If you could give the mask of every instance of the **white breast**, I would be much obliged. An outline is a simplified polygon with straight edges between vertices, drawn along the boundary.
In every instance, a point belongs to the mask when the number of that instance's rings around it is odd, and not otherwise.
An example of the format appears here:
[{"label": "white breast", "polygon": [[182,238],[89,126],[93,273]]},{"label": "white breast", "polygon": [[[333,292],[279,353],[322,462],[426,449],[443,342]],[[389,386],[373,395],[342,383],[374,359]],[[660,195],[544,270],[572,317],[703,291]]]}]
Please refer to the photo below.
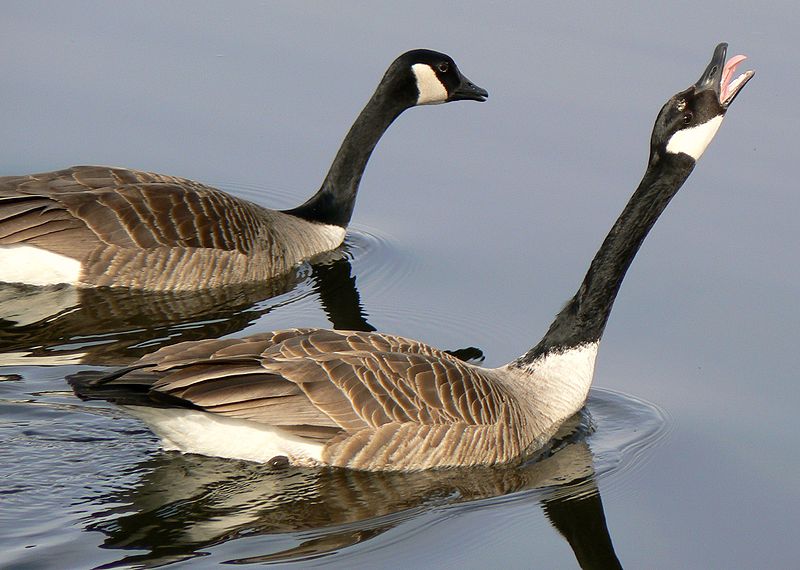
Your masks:
[{"label": "white breast", "polygon": [[334,249],[343,243],[346,233],[346,229],[340,226],[324,224],[319,224],[317,230],[317,238],[320,242],[319,248],[325,250]]},{"label": "white breast", "polygon": [[561,422],[573,415],[584,405],[592,382],[599,342],[591,342],[560,352],[550,353],[523,368],[506,365],[505,370],[512,376],[514,385],[512,389],[532,410],[535,417],[546,419],[550,422]]}]

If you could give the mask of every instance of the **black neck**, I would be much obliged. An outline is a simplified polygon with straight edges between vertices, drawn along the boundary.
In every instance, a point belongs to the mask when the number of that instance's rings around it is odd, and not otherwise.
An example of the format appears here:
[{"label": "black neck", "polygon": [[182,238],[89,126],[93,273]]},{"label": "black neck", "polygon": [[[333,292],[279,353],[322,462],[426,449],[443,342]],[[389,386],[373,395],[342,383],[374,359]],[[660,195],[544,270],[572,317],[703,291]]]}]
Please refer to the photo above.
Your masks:
[{"label": "black neck", "polygon": [[351,218],[360,181],[371,154],[381,137],[394,120],[410,105],[398,100],[390,95],[388,86],[382,83],[359,115],[346,136],[318,192],[301,205],[285,212],[310,221],[346,227]]},{"label": "black neck", "polygon": [[693,169],[696,162],[685,154],[653,154],[643,179],[596,254],[577,293],[558,314],[545,335],[539,343],[515,362],[525,365],[552,351],[559,351],[578,346],[584,343],[597,341],[601,338],[615,299],[627,270],[648,233],[670,201],[678,191]]}]

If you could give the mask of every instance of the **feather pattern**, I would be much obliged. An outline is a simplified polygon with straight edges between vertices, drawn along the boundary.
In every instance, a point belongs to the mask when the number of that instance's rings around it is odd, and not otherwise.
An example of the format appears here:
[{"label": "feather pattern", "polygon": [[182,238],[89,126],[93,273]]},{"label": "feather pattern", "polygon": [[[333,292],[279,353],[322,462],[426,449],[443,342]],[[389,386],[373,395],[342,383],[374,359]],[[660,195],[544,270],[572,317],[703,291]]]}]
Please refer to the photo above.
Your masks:
[{"label": "feather pattern", "polygon": [[[260,282],[282,275],[301,262],[341,245],[351,218],[360,181],[371,154],[385,131],[403,111],[418,104],[466,100],[485,101],[487,92],[466,79],[448,55],[424,49],[405,52],[390,65],[376,89],[346,135],[319,190],[301,205],[286,211],[269,210],[191,180],[129,169],[94,166],[78,166],[53,172],[0,178],[0,281],[42,285],[66,283],[83,287],[116,286],[154,290],[205,289],[239,283]],[[421,93],[417,78],[419,69],[426,76],[425,93]]]},{"label": "feather pattern", "polygon": [[[324,442],[320,462],[290,457],[297,464],[309,463],[363,469],[418,469],[449,466],[506,463],[522,455],[535,438],[522,403],[494,375],[494,370],[473,366],[425,344],[397,336],[376,333],[293,328],[239,339],[212,340],[168,346],[142,359],[133,373],[139,386],[146,377],[154,401],[165,397],[208,412],[281,429],[294,436]],[[109,382],[104,388],[127,383],[126,373]]]},{"label": "feather pattern", "polygon": [[[128,169],[92,166],[78,166],[63,170],[17,177],[0,177],[0,246],[26,244],[75,259],[83,265],[78,286],[124,286],[151,289],[193,289],[270,279],[285,272],[298,263],[318,253],[337,247],[344,237],[344,229],[328,231],[329,227],[277,211],[266,209],[191,180]],[[295,236],[292,240],[281,239],[286,235]]]},{"label": "feather pattern", "polygon": [[[593,377],[597,350],[623,278],[651,228],[695,167],[693,154],[671,151],[669,141],[681,131],[722,118],[728,107],[720,102],[721,84],[736,61],[723,66],[727,44],[720,44],[699,83],[673,96],[660,110],[651,138],[650,157],[644,177],[598,250],[575,296],[560,310],[544,337],[525,354],[500,368],[486,369],[469,364],[421,342],[382,333],[300,329],[272,332],[238,340],[214,340],[168,346],[141,360],[136,366],[93,381],[79,375],[69,380],[77,394],[85,398],[101,398],[140,407],[153,418],[161,415],[163,423],[150,425],[170,449],[266,461],[277,455],[286,455],[290,461],[303,465],[327,465],[369,470],[404,470],[511,463],[541,449],[563,424],[585,404]],[[229,450],[234,432],[250,434],[237,455]],[[190,427],[191,423],[213,428],[204,430],[213,447]],[[184,408],[165,412],[156,407],[159,402]],[[143,387],[155,406],[142,401]],[[136,381],[126,388],[127,376]]]}]

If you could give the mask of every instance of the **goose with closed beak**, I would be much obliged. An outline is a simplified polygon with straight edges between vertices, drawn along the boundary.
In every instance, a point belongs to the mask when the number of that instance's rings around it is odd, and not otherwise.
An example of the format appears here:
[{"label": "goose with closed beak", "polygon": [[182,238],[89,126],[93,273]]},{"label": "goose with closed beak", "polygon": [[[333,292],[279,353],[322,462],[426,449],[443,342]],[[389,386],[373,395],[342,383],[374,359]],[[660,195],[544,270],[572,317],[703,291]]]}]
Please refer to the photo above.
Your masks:
[{"label": "goose with closed beak", "polygon": [[334,466],[364,470],[403,470],[505,464],[524,459],[544,446],[561,425],[583,407],[591,385],[599,343],[622,280],[645,236],[690,174],[717,131],[732,101],[753,76],[752,70],[730,80],[743,55],[725,62],[726,44],[719,44],[700,81],[670,98],[658,114],[651,138],[649,160],[644,177],[595,256],[578,291],[559,313],[540,342],[520,357],[498,369],[470,365],[422,342],[382,333],[306,329],[284,330],[237,339],[211,340],[173,345],[143,358],[135,365],[97,380],[97,373],[81,373],[69,379],[76,393],[82,398],[102,398],[125,406],[160,436],[164,449],[266,462],[274,460],[309,466]]},{"label": "goose with closed beak", "polygon": [[384,132],[403,111],[414,106],[462,100],[484,101],[489,94],[463,76],[450,56],[430,50],[418,49],[399,56],[389,67],[376,90],[348,132],[318,192],[299,207],[283,211],[268,209],[191,180],[129,169],[95,166],[78,166],[53,172],[0,178],[0,281],[38,286],[68,284],[80,287],[117,286],[153,290],[192,290],[266,280],[285,273],[302,261],[341,245],[353,211],[358,187],[369,157]]}]

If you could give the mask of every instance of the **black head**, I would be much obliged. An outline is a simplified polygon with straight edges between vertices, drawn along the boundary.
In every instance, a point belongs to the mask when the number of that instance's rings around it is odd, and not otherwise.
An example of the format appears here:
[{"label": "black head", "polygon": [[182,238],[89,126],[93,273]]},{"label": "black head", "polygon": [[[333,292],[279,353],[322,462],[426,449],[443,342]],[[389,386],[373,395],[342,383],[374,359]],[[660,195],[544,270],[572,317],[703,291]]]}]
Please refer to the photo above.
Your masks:
[{"label": "black head", "polygon": [[485,101],[489,93],[473,83],[461,73],[453,59],[445,54],[425,49],[416,49],[403,54],[394,61],[387,72],[384,81],[392,81],[396,89],[402,90],[410,106],[426,104],[434,104],[460,100]]},{"label": "black head", "polygon": [[702,154],[715,135],[729,106],[744,86],[754,75],[754,71],[748,71],[731,80],[735,69],[747,57],[740,55],[736,56],[725,62],[727,43],[721,43],[716,48],[711,61],[698,81],[687,89],[673,96],[663,107],[656,120],[651,140],[651,158],[667,154],[684,154],[696,161]]}]

